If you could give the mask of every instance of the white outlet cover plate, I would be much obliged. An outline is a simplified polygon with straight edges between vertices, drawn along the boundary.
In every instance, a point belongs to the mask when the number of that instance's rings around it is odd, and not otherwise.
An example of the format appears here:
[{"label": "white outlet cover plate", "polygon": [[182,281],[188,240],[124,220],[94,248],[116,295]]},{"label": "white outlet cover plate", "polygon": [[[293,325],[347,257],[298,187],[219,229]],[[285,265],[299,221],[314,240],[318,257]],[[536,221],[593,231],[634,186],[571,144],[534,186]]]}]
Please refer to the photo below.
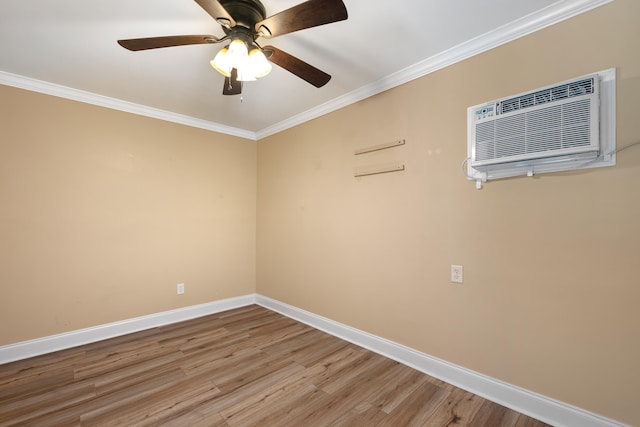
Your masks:
[{"label": "white outlet cover plate", "polygon": [[451,265],[451,282],[456,283],[463,283],[463,266],[459,265]]}]

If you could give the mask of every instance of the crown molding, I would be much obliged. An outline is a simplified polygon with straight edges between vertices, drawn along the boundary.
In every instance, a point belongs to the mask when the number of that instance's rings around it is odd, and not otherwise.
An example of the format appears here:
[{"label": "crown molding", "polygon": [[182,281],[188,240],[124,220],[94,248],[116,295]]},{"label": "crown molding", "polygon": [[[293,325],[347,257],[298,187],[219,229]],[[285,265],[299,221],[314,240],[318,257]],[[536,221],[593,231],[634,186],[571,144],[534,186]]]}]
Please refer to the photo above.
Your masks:
[{"label": "crown molding", "polygon": [[460,44],[390,75],[323,104],[256,132],[258,140],[319,117],[400,85],[411,81],[502,45],[611,2],[615,0],[565,0],[560,1],[540,10]]},{"label": "crown molding", "polygon": [[216,123],[143,105],[117,99],[77,89],[6,72],[0,70],[0,84],[81,102],[130,113],[202,129],[252,140],[256,140],[256,134],[253,132]]},{"label": "crown molding", "polygon": [[342,108],[464,60],[578,15],[614,1],[615,0],[561,0],[549,6],[419,62],[339,97],[255,132],[243,129],[226,126],[221,124],[125,101],[22,76],[0,71],[0,84],[11,86],[122,111],[252,140],[259,140]]}]

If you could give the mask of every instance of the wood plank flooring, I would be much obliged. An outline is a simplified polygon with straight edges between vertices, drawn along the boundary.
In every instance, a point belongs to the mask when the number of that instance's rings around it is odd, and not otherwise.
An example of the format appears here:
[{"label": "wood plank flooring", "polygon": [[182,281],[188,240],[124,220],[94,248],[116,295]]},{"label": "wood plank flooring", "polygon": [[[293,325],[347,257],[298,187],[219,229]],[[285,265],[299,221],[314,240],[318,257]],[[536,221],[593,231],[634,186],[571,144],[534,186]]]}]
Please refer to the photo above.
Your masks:
[{"label": "wood plank flooring", "polygon": [[258,306],[249,306],[185,322],[149,330],[0,366],[0,426],[28,425],[33,426],[156,425],[183,426],[486,426],[541,427],[545,424],[442,382],[396,362]]}]

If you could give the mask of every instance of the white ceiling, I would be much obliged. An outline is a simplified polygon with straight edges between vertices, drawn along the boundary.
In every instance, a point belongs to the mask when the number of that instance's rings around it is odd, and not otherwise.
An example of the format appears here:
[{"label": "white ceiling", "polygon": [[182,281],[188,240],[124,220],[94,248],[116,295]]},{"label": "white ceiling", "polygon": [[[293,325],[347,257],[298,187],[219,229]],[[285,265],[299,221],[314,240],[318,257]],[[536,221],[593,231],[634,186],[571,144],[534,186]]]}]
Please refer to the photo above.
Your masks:
[{"label": "white ceiling", "polygon": [[[262,42],[273,45],[334,76],[327,85],[319,89],[276,66],[268,76],[244,85],[242,96],[222,96],[223,78],[208,63],[222,46],[216,44],[184,46],[135,52],[126,51],[116,43],[117,39],[185,34],[203,34],[224,35],[220,27],[194,0],[1,0],[0,5],[0,83],[70,98],[254,139],[260,138],[331,111],[603,4],[611,0],[396,0],[392,2],[365,0],[344,0],[349,16],[348,20],[284,35]],[[302,0],[262,0],[269,16],[298,4]]]}]

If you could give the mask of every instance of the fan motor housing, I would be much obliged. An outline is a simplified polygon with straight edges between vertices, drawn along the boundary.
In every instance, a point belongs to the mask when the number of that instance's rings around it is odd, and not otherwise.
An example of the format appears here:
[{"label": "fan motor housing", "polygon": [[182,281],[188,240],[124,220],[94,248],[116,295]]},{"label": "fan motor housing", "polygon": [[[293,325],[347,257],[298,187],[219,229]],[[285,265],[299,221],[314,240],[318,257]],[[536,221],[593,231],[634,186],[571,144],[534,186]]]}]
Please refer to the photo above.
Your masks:
[{"label": "fan motor housing", "polygon": [[[253,31],[255,24],[265,19],[266,15],[266,11],[262,3],[258,0],[219,0],[220,3],[224,8],[234,19],[238,25],[248,28]],[[226,34],[231,30],[223,27]]]}]

